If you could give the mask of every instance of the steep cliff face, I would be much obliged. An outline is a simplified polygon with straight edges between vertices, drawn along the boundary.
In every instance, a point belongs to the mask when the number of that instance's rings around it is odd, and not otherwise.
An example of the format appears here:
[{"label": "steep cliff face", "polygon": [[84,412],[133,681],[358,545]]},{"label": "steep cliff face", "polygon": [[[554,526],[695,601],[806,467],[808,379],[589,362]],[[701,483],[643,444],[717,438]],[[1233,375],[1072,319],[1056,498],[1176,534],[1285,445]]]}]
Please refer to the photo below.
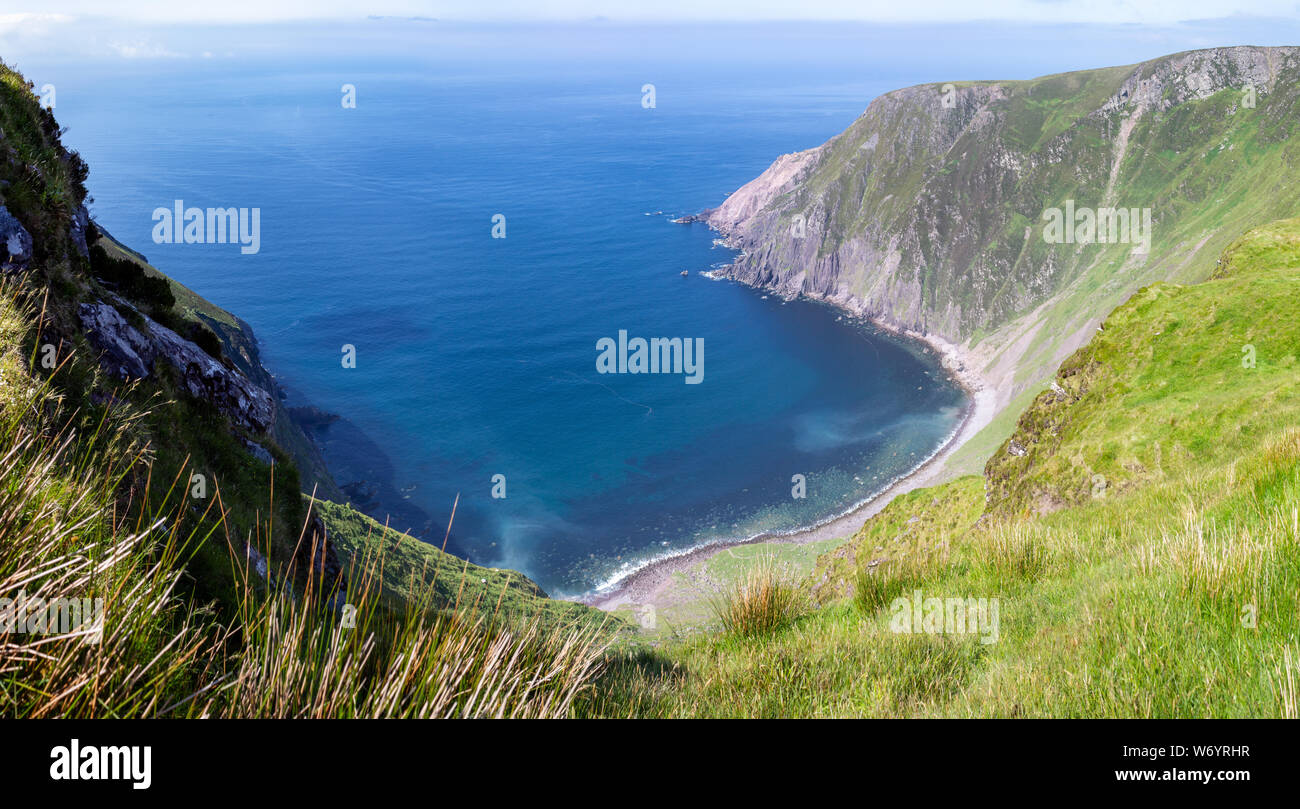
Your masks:
[{"label": "steep cliff face", "polygon": [[240,371],[223,365],[190,340],[136,312],[141,321],[141,329],[131,325],[110,303],[82,303],[78,310],[79,318],[91,343],[101,351],[100,360],[106,370],[125,381],[147,379],[154,375],[155,365],[160,362],[170,365],[179,373],[183,389],[189,395],[212,403],[237,425],[255,433],[263,433],[272,426],[276,410],[271,395],[251,382]]},{"label": "steep cliff face", "polygon": [[[257,338],[251,327],[239,317],[208,301],[154,267],[143,254],[121,243],[101,226],[90,225],[92,243],[114,260],[131,262],[145,276],[165,281],[175,301],[172,307],[185,325],[213,333],[219,345],[220,362],[226,371],[216,375],[230,380],[221,384],[226,388],[251,389],[248,401],[258,403],[257,414],[225,406],[225,411],[234,421],[267,433],[267,437],[285,451],[297,466],[305,491],[315,490],[320,497],[342,501],[345,497],[332,478],[319,451],[283,402],[285,396],[273,374],[262,363]],[[108,369],[120,377],[141,378],[149,374],[124,374],[110,366],[114,353],[109,351],[102,359],[109,362]],[[104,340],[88,330],[87,335],[98,350],[106,350]],[[115,306],[129,312],[130,304],[119,296],[109,296]],[[271,411],[265,414],[262,399],[255,391],[265,393]],[[182,370],[190,366],[177,362],[175,356],[167,364]],[[141,313],[136,319],[139,325],[153,327],[160,324],[146,324]],[[254,454],[261,456],[265,449],[253,449]],[[165,360],[176,351],[164,351]],[[191,390],[202,390],[204,385],[197,385]],[[194,343],[181,336],[182,342]],[[180,353],[192,354],[188,348]]]},{"label": "steep cliff face", "polygon": [[[1006,405],[1019,392],[1049,377],[1061,360],[1083,343],[1103,316],[1138,288],[1157,280],[1198,281],[1209,275],[1222,248],[1250,227],[1300,212],[1300,184],[1291,179],[1300,164],[1300,147],[1290,136],[1300,113],[1300,48],[1236,47],[1181,53],[1137,65],[1056,75],[1027,81],[971,82],[911,87],[880,96],[849,129],[814,150],[780,157],[768,170],[701,217],[744,253],[724,274],[746,283],[832,301],[894,328],[913,330],[964,345]],[[1125,242],[1100,243],[1101,230],[1054,242],[1045,215],[1053,207],[1063,212],[1137,208],[1136,223],[1150,210],[1150,233],[1131,230]]]}]

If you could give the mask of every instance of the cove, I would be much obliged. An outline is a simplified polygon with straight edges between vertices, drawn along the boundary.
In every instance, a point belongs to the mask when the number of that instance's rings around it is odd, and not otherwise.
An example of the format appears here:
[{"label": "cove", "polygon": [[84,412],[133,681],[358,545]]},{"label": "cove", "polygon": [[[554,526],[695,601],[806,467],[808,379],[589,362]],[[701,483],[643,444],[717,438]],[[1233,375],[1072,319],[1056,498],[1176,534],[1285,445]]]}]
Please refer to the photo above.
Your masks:
[{"label": "cove", "polygon": [[[107,71],[66,111],[78,147],[97,170],[89,182],[102,222],[127,244],[147,246],[150,261],[254,326],[265,363],[296,393],[291,405],[311,404],[343,418],[315,432],[332,474],[358,506],[394,527],[441,545],[453,502],[460,499],[447,547],[478,563],[523,571],[553,595],[577,597],[656,557],[706,543],[814,524],[868,497],[933,453],[959,422],[965,399],[922,346],[875,330],[821,303],[788,300],[701,274],[733,259],[703,224],[675,225],[670,220],[715,205],[785,151],[819,144],[853,120],[871,95],[860,87],[791,85],[782,75],[735,73],[706,86],[665,74],[654,110],[639,105],[640,70],[487,73],[393,62],[358,85],[358,107],[340,110],[333,61],[258,66],[255,86],[185,63],[144,83]],[[185,243],[153,244],[151,213],[179,198],[261,210],[259,252],[247,256]],[[697,385],[660,373],[598,373],[593,346],[624,331],[630,337],[687,336],[708,346],[707,373]],[[509,230],[493,239],[493,215],[508,217]],[[792,476],[804,475],[807,496],[792,497]],[[339,361],[342,346],[354,347],[354,368]],[[181,148],[154,149],[158,131]]]}]

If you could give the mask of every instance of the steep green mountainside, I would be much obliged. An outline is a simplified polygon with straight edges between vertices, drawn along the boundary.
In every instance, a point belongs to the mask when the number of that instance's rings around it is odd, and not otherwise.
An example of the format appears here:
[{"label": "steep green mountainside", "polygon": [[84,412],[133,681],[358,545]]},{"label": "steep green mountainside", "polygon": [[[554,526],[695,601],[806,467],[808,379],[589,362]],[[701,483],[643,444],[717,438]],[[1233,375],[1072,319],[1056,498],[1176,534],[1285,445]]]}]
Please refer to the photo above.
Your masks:
[{"label": "steep green mountainside", "polygon": [[[267,545],[281,559],[291,556],[306,515],[296,496],[271,501],[272,491],[297,492],[301,484],[296,466],[268,432],[275,420],[275,397],[242,374],[198,310],[214,313],[213,323],[226,328],[236,320],[178,286],[146,274],[138,255],[111,256],[103,248],[119,249],[90,222],[84,182],[90,171],[78,155],[64,150],[53,114],[42,107],[20,74],[0,65],[0,177],[3,181],[0,240],[6,248],[4,280],[9,315],[26,325],[15,348],[31,374],[55,394],[62,417],[76,434],[90,440],[105,422],[127,422],[133,441],[121,460],[141,459],[123,482],[122,500],[145,513],[162,503],[190,496],[190,507],[181,510],[182,533],[208,536],[190,563],[199,596],[219,599],[234,575],[225,537],[237,548],[248,542]],[[236,337],[252,345],[251,336]]]},{"label": "steep green mountainside", "polygon": [[1285,429],[1300,425],[1300,331],[1300,229],[1294,219],[1259,228],[1225,250],[1213,279],[1191,286],[1163,283],[1144,288],[1110,316],[1088,344],[1063,363],[1052,388],[1039,396],[1021,416],[1015,433],[986,466],[991,513],[1008,515],[1050,511],[1181,475],[1226,466],[1251,455]]},{"label": "steep green mountainside", "polygon": [[[398,612],[407,601],[438,608],[469,604],[475,611],[538,619],[544,624],[603,621],[603,614],[580,605],[552,600],[522,574],[470,565],[421,542],[386,529],[349,507],[328,501],[344,499],[310,440],[289,416],[273,376],[261,364],[256,338],[246,323],[167,276],[89,219],[85,182],[89,169],[79,156],[64,149],[57,124],[20,74],[0,64],[0,254],[3,268],[0,302],[8,381],[20,370],[38,387],[50,391],[48,418],[55,427],[70,430],[78,445],[91,445],[110,423],[122,430],[113,463],[124,470],[116,493],[124,526],[135,516],[174,511],[176,535],[198,537],[186,564],[187,581],[198,598],[232,608],[232,585],[251,558],[270,582],[292,567],[300,580],[310,563],[344,588],[351,577],[376,576],[388,605]],[[0,405],[0,415],[17,423],[31,401],[20,394],[31,386],[9,381]]]},{"label": "steep green mountainside", "polygon": [[[387,527],[349,506],[326,501],[316,501],[314,507],[328,528],[330,537],[340,555],[361,569],[376,569],[379,588],[385,598],[397,604],[424,598],[441,607],[459,604],[477,611],[497,613],[518,618],[538,617],[543,626],[574,623],[599,624],[607,620],[603,613],[574,602],[551,600],[536,583],[516,571],[476,565],[447,553],[429,544]],[[609,617],[609,623],[622,627],[622,621]]]},{"label": "steep green mountainside", "polygon": [[[702,218],[745,252],[726,273],[742,282],[830,300],[891,326],[940,337],[965,348],[966,362],[985,377],[1003,408],[1051,375],[1061,361],[1086,341],[1100,320],[1137,289],[1163,279],[1189,284],[1209,277],[1222,250],[1247,229],[1300,213],[1300,143],[1290,136],[1300,116],[1300,48],[1233,47],[1181,53],[1130,66],[1061,74],[1025,81],[989,81],[923,85],[881,95],[847,130],[814,150],[786,156]],[[1130,243],[1080,243],[1052,242],[1044,212],[1072,204],[1077,209],[1150,209],[1150,249]]]},{"label": "steep green mountainside", "polygon": [[[844,546],[823,555],[805,586],[824,605],[765,637],[744,639],[723,635],[694,638],[653,663],[639,660],[614,674],[594,712],[609,714],[791,716],[1297,716],[1296,682],[1300,674],[1300,351],[1300,218],[1257,228],[1227,248],[1212,279],[1195,285],[1160,283],[1143,289],[1106,319],[1104,329],[1062,364],[1053,386],[1033,400],[981,476],[966,476],[895,499]],[[894,632],[897,601],[921,598],[998,600],[996,631]]]}]

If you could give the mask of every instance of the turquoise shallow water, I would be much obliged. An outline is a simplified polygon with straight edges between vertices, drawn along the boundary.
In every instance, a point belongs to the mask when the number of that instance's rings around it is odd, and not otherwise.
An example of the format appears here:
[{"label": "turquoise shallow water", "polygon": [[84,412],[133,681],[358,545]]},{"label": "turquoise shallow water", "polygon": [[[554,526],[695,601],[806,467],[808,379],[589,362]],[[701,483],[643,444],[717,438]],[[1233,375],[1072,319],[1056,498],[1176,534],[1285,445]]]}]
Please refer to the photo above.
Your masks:
[{"label": "turquoise shallow water", "polygon": [[[787,74],[692,81],[689,64],[657,78],[657,107],[641,106],[641,72],[570,70],[444,70],[400,62],[350,75],[330,63],[302,60],[235,66],[183,63],[161,75],[105,72],[62,88],[60,117],[72,126],[68,138],[90,161],[95,215],[113,232],[180,280],[252,323],[264,345],[264,361],[302,398],[346,418],[320,435],[337,478],[375,496],[374,512],[439,543],[454,497],[461,496],[450,545],[478,562],[522,569],[553,593],[577,595],[649,558],[706,541],[810,524],[851,506],[931,453],[958,421],[962,396],[915,346],[876,332],[819,303],[791,302],[700,274],[731,259],[704,226],[672,224],[671,217],[716,204],[782,152],[816,145],[849,124],[874,92],[867,84],[825,85]],[[151,242],[152,210],[178,199],[197,206],[261,207],[261,250],[247,257],[232,245],[159,245]],[[596,342],[624,330],[631,336],[700,339],[705,347],[701,383],[686,384],[683,375],[598,374]],[[357,109],[341,108],[339,87],[349,81],[358,87]],[[356,346],[356,368],[341,367],[344,344]],[[490,237],[496,214],[506,217],[506,239]],[[504,476],[504,499],[491,496],[496,475]],[[806,480],[806,497],[793,497],[796,474]]]}]

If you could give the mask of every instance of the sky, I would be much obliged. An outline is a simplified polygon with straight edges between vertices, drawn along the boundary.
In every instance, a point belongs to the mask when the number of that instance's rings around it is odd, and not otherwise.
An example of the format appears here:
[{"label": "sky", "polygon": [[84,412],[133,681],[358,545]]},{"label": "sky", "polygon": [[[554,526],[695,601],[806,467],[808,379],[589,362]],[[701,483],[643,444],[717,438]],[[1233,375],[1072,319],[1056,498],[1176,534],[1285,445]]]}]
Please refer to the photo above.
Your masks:
[{"label": "sky", "polygon": [[1243,15],[1270,17],[1300,17],[1300,3],[1295,0],[1247,0],[1238,3],[1221,0],[987,0],[783,0],[459,0],[380,0],[371,3],[354,0],[220,0],[213,2],[137,0],[0,0],[0,30],[87,17],[106,17],[146,23],[230,23],[353,18],[375,15],[467,21],[585,21],[594,19],[655,22],[685,21],[838,20],[939,23],[979,19],[994,19],[1050,23],[1068,22],[1160,24]]},{"label": "sky", "polygon": [[[603,65],[634,61],[651,67],[674,64],[685,51],[723,67],[759,56],[770,66],[846,68],[843,72],[915,78],[904,66],[916,60],[918,46],[940,71],[925,80],[1016,78],[1027,68],[1051,72],[1132,63],[1178,51],[1226,45],[1300,45],[1300,0],[1249,0],[1241,4],[1207,0],[837,0],[382,0],[366,3],[337,0],[219,0],[201,3],[145,0],[0,0],[0,59],[43,81],[74,78],[110,61],[147,71],[180,60],[234,63],[301,60],[310,55],[329,54],[341,70],[358,70],[385,57],[505,70],[529,60]],[[1024,51],[1049,51],[1051,59],[1022,58]]]}]

